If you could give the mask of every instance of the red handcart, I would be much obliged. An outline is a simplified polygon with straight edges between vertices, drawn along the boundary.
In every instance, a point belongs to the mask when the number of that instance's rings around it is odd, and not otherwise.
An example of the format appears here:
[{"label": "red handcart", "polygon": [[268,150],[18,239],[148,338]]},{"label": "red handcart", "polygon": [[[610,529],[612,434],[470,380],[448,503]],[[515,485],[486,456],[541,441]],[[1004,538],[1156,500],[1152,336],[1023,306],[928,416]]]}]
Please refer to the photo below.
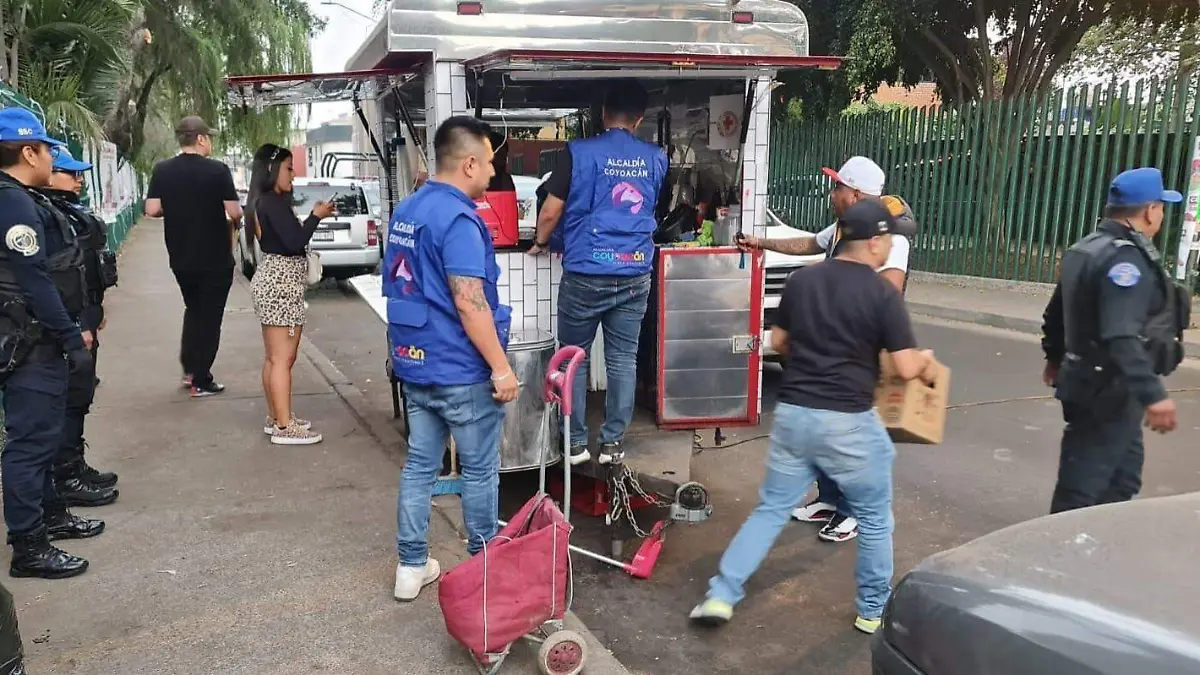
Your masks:
[{"label": "red handcart", "polygon": [[587,644],[579,633],[563,629],[563,620],[572,600],[572,569],[569,552],[573,550],[594,555],[569,545],[572,528],[569,522],[571,475],[568,422],[572,407],[570,384],[586,355],[582,349],[568,345],[553,355],[545,380],[546,415],[556,405],[563,419],[564,514],[545,491],[547,454],[541,455],[539,490],[479,553],[444,575],[439,586],[439,602],[449,634],[469,650],[480,673],[497,674],[513,643],[523,638],[541,644],[537,664],[544,675],[579,675],[587,658]]}]

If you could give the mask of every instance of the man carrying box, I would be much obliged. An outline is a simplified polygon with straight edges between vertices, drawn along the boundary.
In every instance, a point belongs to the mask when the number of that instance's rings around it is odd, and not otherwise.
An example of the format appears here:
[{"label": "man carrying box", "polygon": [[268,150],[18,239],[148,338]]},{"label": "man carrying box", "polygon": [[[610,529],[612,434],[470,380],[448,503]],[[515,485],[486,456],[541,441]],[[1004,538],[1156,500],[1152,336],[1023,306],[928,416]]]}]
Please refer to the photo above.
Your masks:
[{"label": "man carrying box", "polygon": [[744,597],[744,585],[762,562],[820,471],[837,484],[859,521],[858,553],[855,574],[858,591],[856,628],[870,634],[877,629],[890,592],[893,567],[892,467],[896,450],[878,414],[873,408],[882,350],[890,353],[895,373],[906,381],[919,378],[933,384],[941,368],[929,351],[918,351],[903,299],[875,270],[888,258],[897,224],[887,208],[876,200],[866,200],[849,208],[838,222],[841,244],[834,259],[794,272],[785,285],[771,339],[773,348],[787,357],[774,418],[767,469],[758,504],[721,559],[718,575],[711,579],[707,597],[690,615],[693,620],[719,624],[731,619],[734,605]]}]

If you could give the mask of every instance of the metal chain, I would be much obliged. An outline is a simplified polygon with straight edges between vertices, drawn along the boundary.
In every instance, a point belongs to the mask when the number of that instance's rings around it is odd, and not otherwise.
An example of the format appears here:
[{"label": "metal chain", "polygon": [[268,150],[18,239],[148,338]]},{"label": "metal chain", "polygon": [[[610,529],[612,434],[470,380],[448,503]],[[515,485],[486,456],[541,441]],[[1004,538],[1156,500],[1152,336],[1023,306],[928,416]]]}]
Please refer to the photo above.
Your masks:
[{"label": "metal chain", "polygon": [[619,522],[623,515],[627,519],[638,538],[647,538],[649,533],[641,528],[636,519],[631,503],[631,495],[626,485],[626,479],[636,494],[650,504],[656,506],[662,506],[663,502],[658,496],[647,493],[641,486],[635,474],[626,465],[621,465],[620,469],[610,482],[610,499],[612,510],[609,517],[610,523],[614,525]]}]

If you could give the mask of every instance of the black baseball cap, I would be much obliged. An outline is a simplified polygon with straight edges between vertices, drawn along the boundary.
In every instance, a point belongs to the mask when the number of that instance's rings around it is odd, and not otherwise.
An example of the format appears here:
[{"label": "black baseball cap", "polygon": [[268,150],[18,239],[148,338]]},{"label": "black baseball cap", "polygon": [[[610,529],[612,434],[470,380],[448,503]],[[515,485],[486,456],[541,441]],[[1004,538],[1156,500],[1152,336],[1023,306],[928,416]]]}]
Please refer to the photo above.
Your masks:
[{"label": "black baseball cap", "polygon": [[857,202],[848,209],[838,221],[838,241],[868,240],[881,235],[897,233],[898,229],[897,221],[885,204],[881,200],[871,199],[864,199]]}]

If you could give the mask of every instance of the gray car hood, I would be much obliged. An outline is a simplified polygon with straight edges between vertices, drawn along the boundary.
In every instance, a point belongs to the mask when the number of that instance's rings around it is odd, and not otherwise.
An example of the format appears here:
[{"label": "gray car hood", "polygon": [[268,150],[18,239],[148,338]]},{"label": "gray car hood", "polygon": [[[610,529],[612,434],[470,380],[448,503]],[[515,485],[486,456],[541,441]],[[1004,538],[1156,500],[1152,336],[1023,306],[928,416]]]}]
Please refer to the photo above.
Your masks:
[{"label": "gray car hood", "polygon": [[1200,493],[1090,508],[1047,517],[1010,527],[925,560],[899,583],[889,605],[884,637],[927,675],[1050,674],[1063,675],[1200,674]]}]

